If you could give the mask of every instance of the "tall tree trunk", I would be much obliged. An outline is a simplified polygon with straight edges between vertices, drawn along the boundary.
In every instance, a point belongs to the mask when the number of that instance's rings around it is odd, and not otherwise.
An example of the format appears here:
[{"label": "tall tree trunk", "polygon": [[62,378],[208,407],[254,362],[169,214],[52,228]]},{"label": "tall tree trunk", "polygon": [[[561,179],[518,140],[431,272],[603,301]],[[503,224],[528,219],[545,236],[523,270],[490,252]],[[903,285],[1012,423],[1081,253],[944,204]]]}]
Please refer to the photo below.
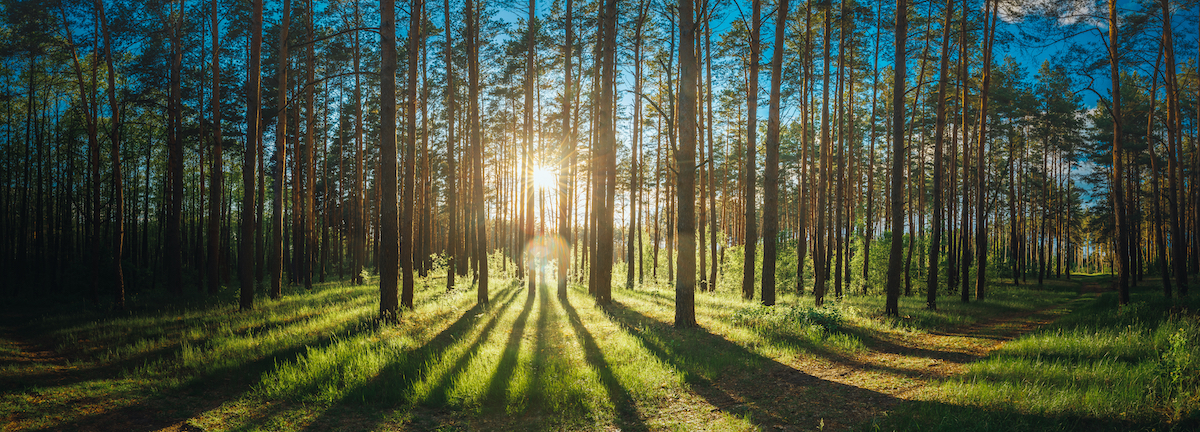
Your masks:
[{"label": "tall tree trunk", "polygon": [[987,195],[985,189],[987,178],[986,146],[987,138],[987,123],[989,104],[989,93],[991,77],[991,63],[993,43],[995,35],[998,4],[992,1],[989,8],[985,3],[985,13],[983,65],[983,76],[980,97],[980,116],[977,136],[978,140],[976,170],[976,215],[975,250],[977,263],[975,286],[975,295],[978,300],[986,299],[987,235],[986,207]]},{"label": "tall tree trunk", "polygon": [[[744,253],[742,288],[743,299],[754,299],[756,255],[757,243],[756,181],[757,171],[756,163],[757,133],[758,79],[760,58],[761,0],[752,0],[752,22],[750,28],[750,49],[747,98],[747,110],[746,127],[747,135],[746,156],[744,172],[745,178],[744,188],[745,204],[744,216],[745,220],[744,229],[745,234],[743,239]],[[690,45],[682,44],[685,48]]]},{"label": "tall tree trunk", "polygon": [[394,0],[380,0],[380,23],[381,53],[380,74],[381,84],[379,165],[376,185],[379,195],[379,238],[377,264],[380,280],[380,318],[386,320],[397,320],[399,304],[398,292],[400,257],[399,245],[400,241],[397,186],[397,108],[396,104],[397,94],[396,84],[397,64],[396,52],[397,48]]},{"label": "tall tree trunk", "polygon": [[814,303],[818,306],[823,305],[826,288],[828,256],[825,252],[826,230],[826,198],[829,180],[830,126],[829,96],[830,80],[830,56],[832,43],[831,12],[832,7],[824,4],[825,10],[823,73],[822,96],[821,131],[820,142],[818,151],[820,159],[820,179],[817,186],[816,195],[816,205],[813,216],[817,219],[813,251],[814,273]]},{"label": "tall tree trunk", "polygon": [[931,240],[929,246],[929,268],[927,278],[927,309],[936,310],[937,288],[939,284],[939,275],[940,253],[944,221],[942,200],[944,192],[943,165],[943,150],[946,120],[946,87],[948,79],[950,34],[952,26],[954,0],[947,0],[944,12],[942,45],[940,63],[938,87],[934,158],[935,167],[933,173],[933,214]]},{"label": "tall tree trunk", "polygon": [[1116,235],[1115,260],[1117,264],[1119,303],[1123,305],[1129,303],[1129,251],[1128,247],[1129,225],[1125,207],[1124,174],[1124,166],[1122,142],[1122,123],[1120,88],[1120,58],[1118,42],[1119,23],[1116,8],[1116,0],[1109,0],[1108,11],[1109,24],[1108,44],[1111,79],[1111,102],[1110,113],[1113,124],[1112,152],[1113,162],[1113,170],[1110,184],[1116,221]]},{"label": "tall tree trunk", "polygon": [[633,139],[631,153],[630,182],[630,205],[629,212],[631,219],[628,225],[628,240],[626,246],[627,251],[626,284],[627,289],[633,289],[635,265],[638,261],[635,255],[635,241],[641,237],[641,232],[638,223],[638,202],[640,193],[639,178],[640,169],[638,160],[639,150],[641,146],[642,102],[641,98],[643,79],[642,55],[643,49],[642,34],[648,8],[648,1],[639,1],[637,8],[638,12],[634,25],[634,90]]},{"label": "tall tree trunk", "polygon": [[164,250],[167,267],[167,283],[171,291],[177,294],[182,293],[182,215],[184,194],[183,187],[183,161],[182,128],[181,65],[183,48],[180,40],[182,28],[184,1],[180,0],[179,8],[171,31],[172,56],[169,107],[170,119],[168,129],[168,167],[167,171],[168,201],[165,229],[166,242]]},{"label": "tall tree trunk", "polygon": [[447,141],[446,198],[448,222],[446,235],[447,275],[446,287],[448,292],[454,288],[459,241],[458,237],[459,229],[456,177],[457,172],[456,161],[456,138],[455,133],[456,107],[456,86],[453,65],[453,47],[450,0],[444,0],[445,24],[445,59],[447,87],[446,92]]},{"label": "tall tree trunk", "polygon": [[400,226],[403,231],[399,233],[402,246],[399,250],[399,263],[403,273],[403,284],[401,296],[401,306],[412,310],[415,287],[414,268],[414,251],[417,247],[416,235],[418,231],[414,223],[415,203],[416,198],[415,191],[416,150],[417,142],[417,113],[419,106],[417,89],[419,72],[419,49],[422,36],[421,24],[424,4],[424,0],[411,0],[408,42],[408,85],[406,91],[408,100],[407,119],[407,136],[405,152],[405,170],[403,182],[404,206]]},{"label": "tall tree trunk", "polygon": [[[112,50],[112,40],[103,0],[95,0],[96,13],[100,20],[104,39],[107,70],[108,99],[110,112],[110,133],[113,188],[113,250],[114,292],[117,309],[125,309],[125,283],[122,265],[122,258],[124,250],[125,214],[125,204],[121,155],[121,135],[122,113],[116,97],[115,71]],[[218,174],[214,174],[214,179],[219,178]],[[219,146],[215,151],[219,155]],[[214,39],[216,34],[214,24]]]},{"label": "tall tree trunk", "polygon": [[[575,152],[575,135],[572,126],[573,115],[572,104],[574,95],[572,69],[572,53],[574,41],[573,26],[573,0],[567,0],[565,14],[565,40],[563,45],[564,73],[563,98],[563,128],[564,138],[561,145],[558,178],[559,215],[558,220],[560,240],[569,244],[575,243],[571,233],[570,215],[572,208],[570,204],[569,194],[575,184],[569,181],[569,174],[570,162]],[[559,251],[557,273],[557,293],[560,298],[565,298],[567,293],[567,275],[570,264],[569,249],[563,246]]]},{"label": "tall tree trunk", "polygon": [[615,0],[605,0],[601,13],[601,59],[600,94],[597,121],[597,153],[594,157],[599,166],[599,182],[604,186],[593,194],[599,198],[594,204],[600,212],[594,212],[597,216],[597,248],[593,257],[595,277],[595,293],[598,304],[609,304],[611,300],[611,286],[614,239],[613,231],[616,176],[616,141],[614,124],[613,101],[615,90],[615,65],[617,8]]},{"label": "tall tree trunk", "polygon": [[1172,295],[1170,268],[1168,264],[1163,229],[1162,211],[1160,203],[1162,199],[1160,191],[1160,185],[1158,157],[1156,153],[1154,140],[1156,136],[1153,132],[1155,107],[1157,100],[1159,67],[1162,60],[1163,50],[1161,46],[1156,61],[1150,89],[1150,102],[1147,116],[1146,139],[1147,147],[1151,164],[1151,177],[1154,225],[1155,245],[1158,265],[1165,297],[1169,299]]},{"label": "tall tree trunk", "polygon": [[897,8],[895,14],[895,57],[893,83],[893,151],[891,187],[892,228],[886,295],[885,313],[890,316],[898,316],[898,306],[902,252],[903,220],[904,205],[902,188],[905,159],[904,139],[905,129],[905,91],[905,74],[906,70],[905,53],[907,30],[907,0],[897,0]]},{"label": "tall tree trunk", "polygon": [[715,178],[715,158],[713,138],[714,125],[712,103],[713,96],[712,87],[711,23],[711,16],[706,12],[704,25],[705,31],[705,84],[706,90],[705,95],[706,111],[709,128],[707,136],[708,156],[709,204],[710,215],[709,220],[710,239],[712,246],[710,250],[712,265],[707,290],[716,291],[719,265],[717,250],[719,246],[718,241],[716,196],[717,192]]},{"label": "tall tree trunk", "polygon": [[[874,185],[875,164],[876,152],[875,148],[877,137],[877,121],[879,77],[880,64],[879,60],[881,32],[876,32],[874,45],[873,78],[872,82],[870,136],[868,155],[868,166],[865,222],[866,226],[864,242],[862,277],[863,277],[863,293],[866,294],[872,286],[869,274],[869,268],[871,260],[870,247],[873,239],[876,220],[874,213],[875,192]],[[878,2],[876,9],[876,27],[882,27],[882,2]]]},{"label": "tall tree trunk", "polygon": [[220,247],[220,220],[223,210],[223,183],[224,179],[221,106],[220,95],[221,85],[219,23],[219,4],[217,0],[213,0],[211,17],[212,23],[213,87],[211,96],[212,121],[214,126],[211,162],[208,232],[208,294],[216,294],[219,289]]},{"label": "tall tree trunk", "polygon": [[[678,279],[675,286],[675,327],[686,328],[697,326],[695,315],[695,282],[696,278],[695,259],[695,190],[694,180],[696,168],[695,153],[697,145],[696,131],[696,87],[698,67],[693,48],[695,34],[693,9],[693,0],[684,0],[678,5],[680,46],[688,48],[679,51],[680,73],[678,117],[680,143],[675,152],[677,169],[678,207],[677,230],[679,237]],[[759,0],[755,0],[756,8]]]},{"label": "tall tree trunk", "polygon": [[474,170],[473,177],[474,200],[473,207],[475,235],[475,260],[478,264],[477,304],[488,305],[488,270],[486,250],[486,220],[482,172],[483,155],[481,131],[479,116],[479,64],[477,19],[475,15],[474,0],[465,0],[465,16],[467,35],[468,77],[469,123],[469,144],[472,150],[473,166]]},{"label": "tall tree trunk", "polygon": [[766,142],[766,163],[764,181],[763,232],[764,252],[763,256],[762,301],[764,305],[771,306],[775,304],[775,269],[777,253],[778,225],[778,194],[779,172],[780,120],[782,65],[783,53],[785,44],[787,15],[789,11],[789,0],[780,0],[776,17],[775,38],[771,63],[771,75],[769,111]]},{"label": "tall tree trunk", "polygon": [[1179,192],[1184,181],[1183,170],[1179,160],[1183,155],[1181,142],[1183,133],[1179,104],[1178,86],[1171,23],[1171,8],[1169,0],[1160,0],[1163,22],[1162,45],[1165,57],[1165,87],[1168,103],[1166,119],[1168,136],[1167,157],[1168,165],[1167,170],[1170,219],[1172,238],[1171,266],[1180,290],[1180,297],[1186,296],[1187,286],[1186,262],[1187,263],[1186,235],[1183,229],[1185,218],[1178,203],[1186,198]]},{"label": "tall tree trunk", "polygon": [[525,101],[523,109],[524,119],[522,191],[524,206],[522,219],[523,225],[518,245],[519,257],[519,266],[526,266],[527,270],[528,294],[532,296],[536,293],[537,276],[536,259],[528,253],[528,248],[532,243],[534,236],[534,205],[535,197],[534,190],[535,186],[532,181],[533,168],[532,163],[532,153],[534,149],[534,86],[537,79],[537,74],[535,61],[536,45],[536,0],[529,0],[529,16],[526,40],[527,44],[526,49],[525,81],[524,86]]},{"label": "tall tree trunk", "polygon": [[260,213],[255,201],[255,181],[258,150],[258,137],[260,133],[261,61],[263,0],[251,0],[250,41],[247,75],[246,93],[247,97],[246,115],[247,131],[244,144],[242,170],[242,178],[243,188],[238,256],[239,260],[239,309],[244,311],[253,308],[255,281],[255,260],[254,262],[257,217]]},{"label": "tall tree trunk", "polygon": [[[315,175],[314,154],[316,126],[315,113],[316,107],[315,92],[315,71],[317,67],[315,53],[315,43],[308,43],[306,55],[306,77],[304,86],[306,94],[305,144],[303,157],[304,173],[303,191],[301,195],[303,202],[304,219],[303,234],[302,238],[305,252],[302,263],[303,281],[306,289],[311,291],[313,283],[314,264],[318,262],[317,258],[317,240],[315,202]],[[307,38],[311,40],[315,39],[314,24],[314,11],[313,0],[308,0],[306,17],[308,34]]]},{"label": "tall tree trunk", "polygon": [[288,54],[288,36],[291,0],[283,0],[283,5],[279,41],[277,100],[278,108],[275,139],[276,155],[276,170],[273,182],[274,196],[271,227],[271,288],[270,295],[272,299],[279,299],[282,294],[282,277],[285,251],[283,241],[284,206],[283,205],[284,181],[286,174],[286,147],[288,111],[287,107],[288,71],[289,67]]},{"label": "tall tree trunk", "polygon": [[[356,32],[354,36],[353,59],[355,83],[354,91],[355,119],[355,179],[352,193],[353,199],[351,215],[352,257],[351,276],[356,285],[361,285],[365,283],[363,273],[367,258],[367,243],[368,221],[364,190],[365,178],[363,115],[363,102],[361,78],[361,61],[360,32]],[[360,11],[356,0],[355,7],[355,19],[358,26],[362,26]]]}]

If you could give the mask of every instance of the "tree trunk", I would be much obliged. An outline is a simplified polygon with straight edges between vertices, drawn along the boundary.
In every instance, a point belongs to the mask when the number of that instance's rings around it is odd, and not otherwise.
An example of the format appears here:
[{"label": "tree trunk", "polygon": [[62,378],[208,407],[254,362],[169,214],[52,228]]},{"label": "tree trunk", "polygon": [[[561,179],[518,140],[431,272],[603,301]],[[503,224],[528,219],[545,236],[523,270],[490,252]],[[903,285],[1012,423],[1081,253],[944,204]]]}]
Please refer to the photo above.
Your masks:
[{"label": "tree trunk", "polygon": [[[761,0],[752,0],[752,22],[750,28],[750,51],[748,80],[746,129],[747,135],[746,156],[744,172],[745,177],[744,190],[745,201],[744,220],[744,253],[742,287],[742,295],[744,299],[753,299],[754,295],[757,237],[756,184],[757,169],[756,164],[757,132],[758,81],[760,57]],[[682,44],[685,48],[690,45]]]},{"label": "tree trunk", "polygon": [[415,288],[414,267],[414,251],[417,247],[416,236],[418,231],[414,221],[416,196],[415,191],[416,150],[417,142],[417,113],[420,103],[417,98],[417,89],[419,72],[419,48],[422,35],[421,24],[424,4],[424,0],[413,0],[411,4],[408,43],[408,85],[406,91],[408,99],[407,120],[407,136],[405,152],[405,171],[403,180],[404,208],[401,218],[401,223],[399,261],[403,274],[403,283],[400,303],[405,308],[412,309]]},{"label": "tree trunk", "polygon": [[678,198],[677,230],[679,239],[678,279],[676,283],[675,326],[679,328],[697,327],[695,315],[695,291],[696,269],[694,211],[695,203],[694,181],[696,166],[695,162],[696,136],[696,87],[698,66],[692,46],[694,47],[693,0],[683,0],[679,6],[679,30],[680,46],[689,48],[680,50],[680,75],[678,117],[680,144],[676,151]]},{"label": "tree trunk", "polygon": [[242,173],[243,190],[239,242],[239,309],[244,311],[253,308],[255,280],[254,241],[257,237],[256,222],[261,213],[256,211],[255,192],[256,165],[258,153],[258,137],[261,133],[260,127],[261,67],[262,19],[263,0],[251,0],[252,8],[250,19],[250,40],[246,87],[247,103],[246,112],[247,132],[244,143]]},{"label": "tree trunk", "polygon": [[[121,135],[122,113],[116,97],[115,71],[112,52],[112,40],[103,0],[95,0],[96,13],[100,20],[104,39],[107,70],[108,99],[110,111],[111,145],[110,158],[112,162],[113,196],[113,256],[115,306],[120,310],[125,309],[125,283],[122,265],[122,257],[124,250],[125,212],[125,204],[121,158]],[[214,174],[214,181],[221,179],[220,174]],[[220,147],[214,149],[219,159]],[[214,38],[216,37],[214,24]],[[219,125],[219,115],[217,121]]]},{"label": "tree trunk", "polygon": [[381,67],[380,72],[381,85],[379,169],[375,187],[379,190],[379,239],[377,265],[380,278],[380,318],[384,320],[394,320],[398,318],[398,268],[400,264],[399,247],[399,212],[397,200],[397,127],[396,84],[397,62],[396,54],[397,44],[394,0],[380,0]]},{"label": "tree trunk", "polygon": [[826,198],[829,181],[830,116],[829,105],[829,91],[830,83],[829,76],[832,39],[831,22],[831,6],[825,5],[825,13],[823,73],[821,127],[821,132],[819,148],[820,166],[820,179],[817,186],[816,194],[817,198],[813,216],[817,219],[813,251],[814,273],[814,303],[818,306],[823,305],[827,275],[828,256],[825,252],[826,228]]},{"label": "tree trunk", "polygon": [[904,211],[903,190],[903,176],[905,160],[904,138],[905,130],[905,99],[904,95],[906,66],[905,53],[907,30],[907,0],[897,0],[897,8],[895,14],[895,56],[893,86],[893,153],[891,186],[892,228],[886,295],[885,313],[890,316],[898,316],[898,306],[902,250],[903,222],[902,216]]},{"label": "tree trunk", "polygon": [[597,112],[597,139],[596,152],[593,157],[595,162],[597,187],[593,192],[596,224],[596,249],[592,259],[593,269],[594,292],[598,304],[609,304],[611,300],[611,271],[614,248],[613,221],[616,179],[615,172],[615,132],[613,122],[613,102],[615,82],[615,64],[617,8],[614,0],[606,0],[600,11],[601,39],[601,75],[599,80],[600,90]]},{"label": "tree trunk", "polygon": [[944,193],[943,164],[943,150],[946,120],[946,87],[948,79],[950,34],[951,24],[953,17],[953,0],[947,0],[944,13],[942,45],[940,62],[937,103],[937,115],[935,137],[933,184],[933,214],[931,240],[929,247],[929,268],[927,278],[927,309],[936,310],[937,288],[939,284],[939,270],[942,233],[944,222],[942,197]]},{"label": "tree trunk", "polygon": [[986,205],[987,195],[985,191],[987,180],[986,144],[987,140],[987,123],[989,104],[989,93],[991,77],[991,57],[996,28],[997,10],[998,5],[993,1],[990,8],[985,4],[985,31],[982,87],[980,95],[981,103],[979,125],[977,136],[978,142],[977,151],[976,200],[977,198],[976,215],[975,250],[977,263],[975,286],[975,295],[978,300],[986,299],[987,236]]},{"label": "tree trunk", "polygon": [[170,93],[168,107],[170,117],[168,129],[168,160],[167,179],[168,191],[167,196],[168,202],[165,229],[166,240],[164,249],[169,290],[177,294],[182,293],[182,242],[183,178],[182,112],[181,65],[183,48],[180,41],[184,7],[183,0],[180,0],[179,10],[174,18],[174,27],[171,31],[172,56]]},{"label": "tree trunk", "polygon": [[1169,0],[1161,0],[1161,8],[1163,19],[1162,45],[1165,57],[1165,86],[1168,102],[1166,123],[1168,135],[1167,158],[1168,164],[1167,171],[1170,219],[1172,238],[1171,266],[1180,290],[1180,297],[1186,296],[1187,277],[1186,268],[1187,259],[1186,235],[1183,229],[1184,217],[1178,202],[1185,200],[1180,191],[1184,180],[1183,171],[1179,160],[1182,156],[1182,132],[1175,58],[1172,36],[1171,19],[1171,9]]},{"label": "tree trunk", "polygon": [[1113,125],[1112,151],[1113,163],[1113,170],[1110,184],[1116,221],[1116,236],[1115,259],[1117,263],[1119,303],[1124,305],[1129,303],[1129,251],[1128,247],[1129,225],[1125,207],[1124,174],[1124,166],[1122,142],[1122,122],[1120,88],[1120,58],[1118,42],[1118,16],[1116,10],[1116,0],[1109,0],[1109,26],[1108,43],[1112,99],[1110,109]]},{"label": "tree trunk", "polygon": [[777,253],[778,225],[778,201],[780,125],[782,62],[785,43],[787,16],[789,9],[789,0],[780,0],[776,17],[775,38],[771,63],[771,75],[769,111],[766,142],[766,163],[764,180],[763,231],[764,252],[763,256],[762,301],[764,305],[771,306],[775,304],[775,269]]},{"label": "tree trunk", "polygon": [[288,29],[290,21],[290,8],[291,0],[283,0],[283,9],[280,28],[279,56],[277,71],[278,82],[277,87],[277,98],[278,108],[276,130],[276,169],[273,188],[275,193],[274,197],[271,228],[271,288],[270,295],[272,299],[279,299],[282,294],[282,275],[284,262],[283,227],[283,204],[284,178],[286,174],[287,101],[287,74],[289,66],[288,57]]},{"label": "tree trunk", "polygon": [[486,249],[486,217],[482,176],[483,172],[482,163],[483,156],[481,130],[479,115],[479,71],[478,34],[474,0],[465,0],[465,16],[467,35],[468,77],[469,123],[469,144],[472,150],[473,166],[474,170],[473,177],[474,201],[473,205],[475,236],[475,260],[478,264],[477,304],[488,305],[488,290],[489,280]]},{"label": "tree trunk", "polygon": [[[572,52],[574,40],[573,27],[573,0],[566,0],[565,39],[563,47],[564,69],[563,102],[563,132],[565,136],[561,145],[558,178],[559,216],[559,234],[560,240],[569,244],[574,243],[571,233],[571,225],[568,223],[571,211],[569,192],[574,187],[574,183],[569,181],[569,172],[571,157],[575,151],[575,136],[572,127],[573,114],[572,107],[574,93],[572,87]],[[567,294],[567,275],[570,263],[569,250],[566,246],[559,249],[557,273],[557,293],[560,298],[565,298]]]}]

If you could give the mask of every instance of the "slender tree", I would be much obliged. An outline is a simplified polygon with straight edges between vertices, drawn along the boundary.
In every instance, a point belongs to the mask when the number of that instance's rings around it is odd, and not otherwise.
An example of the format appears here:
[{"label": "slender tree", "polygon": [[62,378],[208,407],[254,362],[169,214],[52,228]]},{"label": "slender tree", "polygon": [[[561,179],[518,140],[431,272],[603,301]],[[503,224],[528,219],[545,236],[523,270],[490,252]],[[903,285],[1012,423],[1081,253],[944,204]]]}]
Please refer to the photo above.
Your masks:
[{"label": "slender tree", "polygon": [[937,290],[939,283],[940,252],[941,248],[943,227],[945,223],[943,203],[942,199],[944,194],[943,159],[943,148],[945,136],[947,95],[946,88],[948,79],[950,38],[952,25],[954,0],[947,0],[944,10],[943,31],[938,85],[937,108],[937,115],[935,135],[932,205],[933,209],[932,230],[929,246],[929,266],[927,278],[927,309],[936,310]]},{"label": "slender tree", "polygon": [[399,216],[397,182],[398,178],[397,149],[396,75],[397,71],[395,5],[394,0],[380,0],[380,29],[381,49],[380,78],[381,82],[379,166],[376,187],[379,192],[379,239],[377,265],[380,278],[380,318],[386,320],[396,320],[399,306],[398,294],[400,257]]},{"label": "slender tree", "polygon": [[482,163],[483,158],[481,128],[479,117],[479,61],[477,20],[474,0],[465,0],[465,13],[468,67],[469,135],[469,144],[472,152],[473,164],[472,183],[474,199],[473,208],[475,233],[472,241],[475,247],[475,258],[478,268],[477,303],[483,305],[488,304],[488,273],[486,241],[486,221],[482,174]]},{"label": "slender tree", "polygon": [[742,294],[744,299],[752,299],[754,295],[757,237],[756,185],[757,167],[756,168],[758,87],[759,64],[760,60],[761,0],[752,0],[751,24],[749,29],[750,43],[747,90],[747,109],[746,128],[747,138],[746,149],[744,191],[745,206],[744,213],[744,235],[743,239],[744,251]]},{"label": "slender tree", "polygon": [[276,169],[273,181],[274,196],[271,229],[271,298],[278,299],[282,296],[282,281],[285,251],[283,242],[284,206],[284,180],[286,176],[286,148],[288,117],[288,71],[290,67],[289,58],[289,32],[291,0],[283,0],[282,15],[279,33],[277,77],[277,99],[278,107],[275,140]]},{"label": "slender tree", "polygon": [[[573,114],[572,109],[573,96],[572,53],[574,41],[573,26],[573,0],[567,0],[565,14],[565,38],[563,46],[564,71],[563,100],[563,132],[564,136],[561,147],[558,171],[558,183],[559,213],[558,217],[559,235],[561,241],[572,243],[571,227],[569,220],[571,213],[571,202],[569,193],[571,186],[569,171],[575,150],[575,136],[572,127]],[[557,273],[557,293],[560,298],[566,298],[567,276],[570,264],[570,250],[566,247],[561,247],[559,251]]]},{"label": "slender tree", "polygon": [[407,132],[405,154],[405,170],[403,182],[404,206],[401,222],[400,240],[402,244],[399,251],[399,260],[403,275],[403,283],[401,297],[401,306],[412,310],[415,286],[414,269],[414,251],[418,246],[416,240],[417,228],[414,223],[415,203],[415,181],[417,134],[417,113],[420,103],[417,97],[418,79],[420,71],[419,64],[419,56],[420,40],[422,36],[421,25],[423,14],[424,0],[412,0],[410,7],[410,15],[408,41],[408,83],[407,94],[408,100],[407,121]]},{"label": "slender tree", "polygon": [[679,253],[678,264],[678,274],[675,286],[675,326],[679,328],[696,327],[695,306],[696,256],[695,219],[695,155],[697,144],[696,111],[697,105],[696,94],[698,67],[693,48],[695,35],[694,16],[694,0],[682,0],[678,8],[680,46],[689,48],[679,50],[680,74],[678,105],[678,123],[679,145],[674,151],[676,158],[676,182],[678,186],[677,201],[678,205],[677,228]]},{"label": "slender tree", "polygon": [[778,203],[781,90],[783,55],[785,44],[787,18],[789,7],[789,0],[780,0],[776,14],[775,38],[772,52],[769,112],[766,141],[766,162],[764,180],[763,231],[764,252],[763,257],[762,304],[770,306],[775,304],[775,268],[776,262],[779,218]]},{"label": "slender tree", "polygon": [[1116,241],[1115,250],[1118,275],[1118,302],[1123,305],[1129,303],[1129,250],[1128,246],[1129,226],[1126,208],[1124,186],[1124,152],[1122,144],[1122,110],[1120,92],[1120,56],[1118,42],[1119,23],[1115,0],[1109,0],[1108,9],[1108,49],[1111,78],[1111,99],[1109,112],[1113,122],[1112,149],[1113,166],[1110,186],[1112,195],[1113,207],[1116,218]]},{"label": "slender tree", "polygon": [[[251,0],[250,38],[249,57],[247,65],[247,98],[246,117],[247,129],[244,146],[242,170],[243,193],[242,200],[242,212],[248,212],[258,208],[255,202],[255,181],[260,119],[262,25],[263,0]],[[239,253],[239,278],[240,284],[239,309],[246,310],[253,308],[255,276],[254,245],[253,239],[257,238],[255,217],[243,217],[240,224]]]},{"label": "slender tree", "polygon": [[456,115],[456,94],[457,90],[453,66],[453,43],[452,34],[453,30],[451,15],[450,0],[444,0],[445,24],[445,43],[446,91],[447,142],[446,197],[448,224],[446,232],[447,278],[446,287],[448,291],[454,289],[458,248],[459,221],[458,217],[456,176],[457,172],[456,159],[456,129],[455,125]]},{"label": "slender tree", "polygon": [[904,201],[903,190],[905,158],[905,90],[907,19],[907,0],[897,0],[895,16],[895,43],[894,48],[895,58],[893,76],[893,103],[892,136],[893,146],[891,180],[891,240],[887,280],[885,313],[890,316],[898,316],[898,306],[902,252]]}]

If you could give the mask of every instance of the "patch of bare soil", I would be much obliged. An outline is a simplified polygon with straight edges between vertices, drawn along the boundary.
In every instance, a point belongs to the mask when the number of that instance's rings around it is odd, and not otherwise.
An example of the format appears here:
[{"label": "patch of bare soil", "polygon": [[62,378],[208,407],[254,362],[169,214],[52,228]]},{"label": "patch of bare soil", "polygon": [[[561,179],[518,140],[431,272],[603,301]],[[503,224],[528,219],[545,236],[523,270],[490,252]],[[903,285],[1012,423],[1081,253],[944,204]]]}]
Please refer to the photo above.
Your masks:
[{"label": "patch of bare soil", "polygon": [[916,400],[929,398],[934,385],[941,379],[964,372],[968,363],[981,359],[1007,342],[1048,324],[1068,312],[1074,303],[1092,298],[1082,296],[1072,301],[1034,311],[1014,314],[945,331],[924,333],[878,333],[861,336],[867,348],[860,353],[850,354],[826,352],[797,356],[787,365],[829,385],[817,385],[825,391],[840,392],[835,396],[844,402],[838,404],[819,403],[827,417],[835,419],[838,425],[858,424],[885,413],[904,400]]}]

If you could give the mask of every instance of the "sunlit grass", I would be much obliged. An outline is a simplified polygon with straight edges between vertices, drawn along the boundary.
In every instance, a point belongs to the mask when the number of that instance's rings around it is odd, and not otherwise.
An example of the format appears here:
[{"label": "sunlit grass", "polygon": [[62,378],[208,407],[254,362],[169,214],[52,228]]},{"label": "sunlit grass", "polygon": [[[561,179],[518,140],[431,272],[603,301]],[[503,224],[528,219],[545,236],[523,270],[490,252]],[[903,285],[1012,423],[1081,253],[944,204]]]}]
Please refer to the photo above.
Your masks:
[{"label": "sunlit grass", "polygon": [[[1037,311],[1076,297],[1076,284],[1056,283],[1041,287],[993,285],[987,301],[964,304],[946,295],[936,311],[925,310],[923,296],[901,297],[901,318],[882,316],[883,297],[851,292],[816,309],[810,295],[797,295],[782,280],[777,306],[767,307],[742,298],[733,278],[724,277],[715,292],[696,295],[697,330],[674,329],[674,289],[662,274],[632,288],[614,288],[612,306],[597,306],[583,286],[571,285],[565,298],[543,284],[530,296],[525,284],[500,271],[494,272],[490,306],[477,306],[469,276],[449,293],[437,282],[445,270],[437,270],[417,283],[416,306],[394,323],[377,322],[378,285],[321,284],[311,291],[291,289],[282,300],[260,299],[254,311],[238,312],[227,299],[116,315],[50,316],[36,323],[42,334],[73,361],[68,366],[33,365],[0,367],[0,378],[19,384],[0,398],[0,418],[12,418],[17,428],[71,429],[155,411],[166,425],[183,420],[206,430],[442,429],[525,430],[756,430],[770,425],[845,428],[867,419],[860,414],[826,410],[812,400],[853,401],[889,398],[877,390],[911,382],[926,364],[878,364],[871,358],[881,344],[910,344],[924,337],[1006,316]],[[1073,406],[1089,405],[1087,416],[1144,420],[1167,409],[1123,410],[1132,396],[1099,392],[1106,385],[1127,386],[1131,394],[1149,378],[1163,379],[1164,364],[1185,372],[1194,358],[1195,327],[1180,335],[1147,325],[1144,319],[1109,332],[1063,327],[1015,341],[990,358],[973,364],[968,375],[947,381],[930,394],[946,406],[1045,416],[1075,413]],[[870,369],[865,382],[848,385],[811,377],[803,366],[813,360]],[[1183,376],[1160,386],[1156,397],[1187,409],[1194,385]],[[1163,347],[1176,347],[1181,354],[1164,363]],[[771,390],[778,380],[793,382],[787,391]]]},{"label": "sunlit grass", "polygon": [[1134,303],[1117,309],[1115,293],[1107,293],[1080,306],[1051,325],[1005,345],[981,361],[970,364],[966,373],[946,380],[930,392],[930,402],[915,404],[882,422],[883,428],[905,429],[919,423],[927,430],[971,430],[967,423],[1024,425],[1028,428],[1124,430],[1141,428],[1190,430],[1200,425],[1200,330],[1196,299],[1173,303],[1190,314],[1170,313],[1173,302],[1163,300],[1158,293],[1134,293]]}]

